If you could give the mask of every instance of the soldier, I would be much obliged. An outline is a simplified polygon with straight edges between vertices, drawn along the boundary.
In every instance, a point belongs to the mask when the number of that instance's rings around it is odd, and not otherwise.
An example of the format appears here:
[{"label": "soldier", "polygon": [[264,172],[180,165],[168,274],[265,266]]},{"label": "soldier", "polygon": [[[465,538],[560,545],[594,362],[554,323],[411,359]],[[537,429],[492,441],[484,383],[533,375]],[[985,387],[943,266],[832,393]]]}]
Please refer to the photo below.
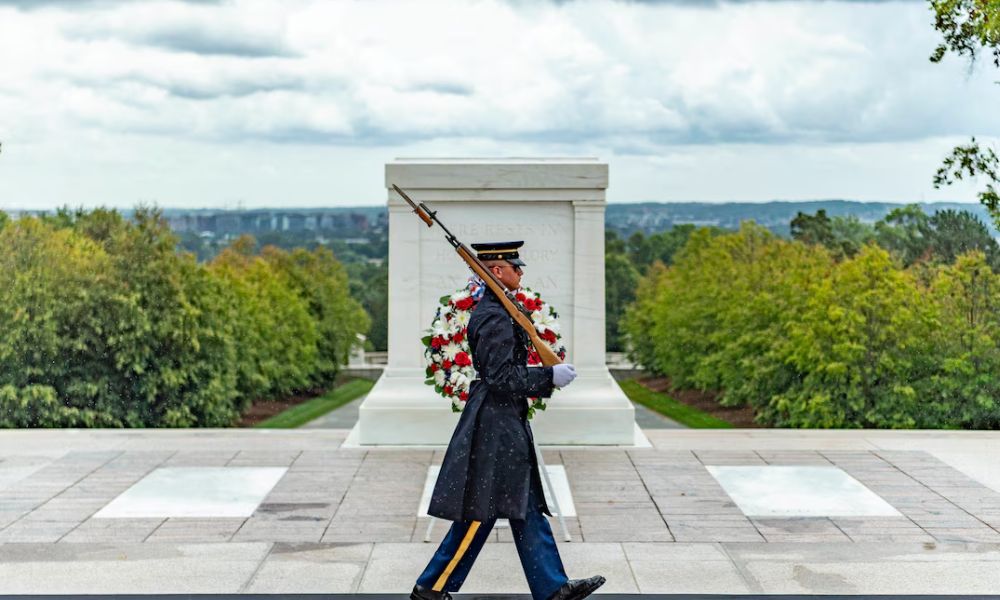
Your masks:
[{"label": "soldier", "polygon": [[[528,418],[528,397],[550,397],[554,387],[566,387],[577,376],[571,363],[539,368],[527,368],[527,334],[512,319],[494,293],[487,287],[468,324],[468,339],[477,375],[444,457],[428,511],[430,515],[454,522],[410,594],[411,600],[448,600],[460,589],[497,518],[508,518],[533,600],[581,600],[606,582],[602,576],[568,581],[546,515],[552,516],[545,501]],[[472,245],[480,259],[509,291],[519,290],[523,263],[517,252],[523,241]]]}]

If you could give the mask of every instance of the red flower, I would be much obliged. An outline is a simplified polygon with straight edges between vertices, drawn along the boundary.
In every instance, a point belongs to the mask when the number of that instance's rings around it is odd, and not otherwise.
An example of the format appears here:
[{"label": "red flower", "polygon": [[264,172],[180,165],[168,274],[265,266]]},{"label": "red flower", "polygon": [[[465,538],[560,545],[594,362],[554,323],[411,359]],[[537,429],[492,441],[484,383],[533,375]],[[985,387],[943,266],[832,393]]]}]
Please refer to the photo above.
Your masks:
[{"label": "red flower", "polygon": [[437,363],[431,363],[430,368],[431,373],[434,373],[439,370],[440,367],[439,367]]},{"label": "red flower", "polygon": [[453,388],[450,386],[445,386],[443,391],[446,396],[451,396],[453,393]]},{"label": "red flower", "polygon": [[462,402],[467,401],[468,397],[468,393],[464,391],[460,393],[459,398]]},{"label": "red flower", "polygon": [[515,296],[515,297],[519,302],[524,303],[526,300],[526,296],[524,293],[518,292]]},{"label": "red flower", "polygon": [[535,350],[530,350],[527,361],[529,365],[535,365],[540,363],[540,357]]},{"label": "red flower", "polygon": [[442,368],[447,370],[451,368],[452,364],[451,360],[445,359],[442,363]]},{"label": "red flower", "polygon": [[439,336],[432,337],[431,344],[432,348],[439,349],[445,342],[443,338]]},{"label": "red flower", "polygon": [[453,335],[451,340],[455,343],[461,343],[464,339],[464,333],[465,329]]},{"label": "red flower", "polygon": [[557,339],[555,332],[548,328],[546,331],[540,334],[540,338],[541,337],[548,342],[555,343]]},{"label": "red flower", "polygon": [[467,297],[455,303],[455,307],[460,310],[466,310],[470,309],[473,305],[475,301],[472,297]]},{"label": "red flower", "polygon": [[466,352],[458,352],[455,357],[455,364],[461,367],[470,366],[472,362],[469,356]]}]

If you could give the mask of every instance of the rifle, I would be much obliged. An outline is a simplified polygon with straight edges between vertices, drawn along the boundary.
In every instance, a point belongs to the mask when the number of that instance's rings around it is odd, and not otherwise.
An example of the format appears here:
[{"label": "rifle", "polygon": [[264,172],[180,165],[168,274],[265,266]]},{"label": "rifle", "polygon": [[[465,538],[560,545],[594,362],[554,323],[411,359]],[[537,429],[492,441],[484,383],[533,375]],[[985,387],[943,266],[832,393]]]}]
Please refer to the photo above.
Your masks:
[{"label": "rifle", "polygon": [[454,236],[440,221],[436,216],[436,211],[432,211],[422,202],[418,204],[411,200],[405,192],[393,183],[392,188],[412,207],[414,212],[428,227],[432,227],[435,222],[445,232],[447,240],[474,273],[480,277],[497,296],[514,321],[524,329],[536,350],[544,367],[563,363],[558,356],[539,335],[530,319],[530,313],[519,304],[516,299],[478,258],[474,253]]}]

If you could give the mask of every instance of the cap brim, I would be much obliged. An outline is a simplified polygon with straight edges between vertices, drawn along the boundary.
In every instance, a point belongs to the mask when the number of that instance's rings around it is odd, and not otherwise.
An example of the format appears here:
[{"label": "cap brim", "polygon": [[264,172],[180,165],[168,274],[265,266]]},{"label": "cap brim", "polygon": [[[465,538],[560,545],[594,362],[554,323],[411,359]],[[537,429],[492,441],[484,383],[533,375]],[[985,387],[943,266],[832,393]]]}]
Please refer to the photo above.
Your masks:
[{"label": "cap brim", "polygon": [[526,266],[525,262],[519,258],[512,258],[506,260],[513,265],[520,266]]}]

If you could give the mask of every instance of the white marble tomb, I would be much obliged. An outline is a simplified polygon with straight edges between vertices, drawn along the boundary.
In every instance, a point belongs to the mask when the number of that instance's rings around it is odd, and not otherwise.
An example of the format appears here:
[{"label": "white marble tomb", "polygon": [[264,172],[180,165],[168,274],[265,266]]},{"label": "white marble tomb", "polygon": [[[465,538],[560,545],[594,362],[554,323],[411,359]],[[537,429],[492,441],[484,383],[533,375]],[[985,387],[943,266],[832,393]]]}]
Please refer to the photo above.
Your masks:
[{"label": "white marble tomb", "polygon": [[576,366],[579,376],[575,382],[549,399],[547,411],[537,414],[531,423],[539,444],[632,445],[642,437],[634,423],[634,409],[608,371],[605,362],[604,212],[609,165],[594,159],[403,159],[386,164],[385,175],[389,212],[389,320],[388,361],[384,373],[361,405],[358,423],[348,439],[347,445],[447,445],[459,415],[424,382],[425,359],[420,339],[432,321],[441,296],[462,288],[471,273],[437,227],[428,228],[390,187],[395,183],[417,202],[425,202],[462,242],[525,240],[521,255],[527,264],[522,284],[537,291],[557,310],[568,360]]},{"label": "white marble tomb", "polygon": [[113,500],[94,515],[95,518],[233,517],[249,517],[287,471],[286,467],[165,467],[155,469]]},{"label": "white marble tomb", "polygon": [[853,477],[835,466],[795,466],[770,465],[766,466],[706,466],[708,470],[734,501],[745,515],[757,517],[876,517],[880,516],[897,517],[902,516],[896,509]]}]

